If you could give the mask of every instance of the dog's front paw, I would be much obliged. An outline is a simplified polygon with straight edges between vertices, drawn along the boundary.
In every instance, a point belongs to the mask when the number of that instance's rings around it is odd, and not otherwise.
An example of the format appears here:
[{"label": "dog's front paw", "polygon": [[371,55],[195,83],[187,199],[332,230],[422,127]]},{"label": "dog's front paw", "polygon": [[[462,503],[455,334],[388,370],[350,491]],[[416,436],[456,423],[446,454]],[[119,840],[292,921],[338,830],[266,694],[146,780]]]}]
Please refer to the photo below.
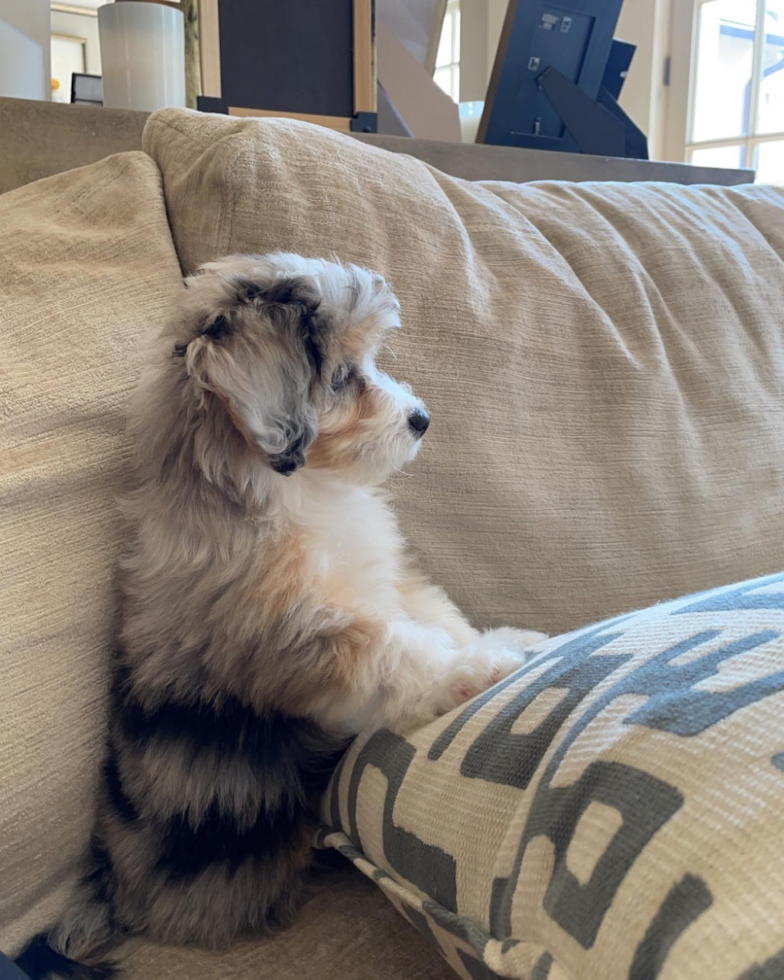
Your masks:
[{"label": "dog's front paw", "polygon": [[510,628],[502,628],[484,632],[473,642],[464,648],[462,655],[439,680],[436,686],[419,704],[419,714],[422,721],[429,720],[444,714],[487,690],[523,666],[530,658],[532,645],[546,639],[546,634]]},{"label": "dog's front paw", "polygon": [[466,689],[467,697],[473,697],[507,677],[526,663],[531,657],[531,648],[534,644],[547,638],[544,634],[511,628],[500,628],[486,631],[466,649],[466,665],[482,680],[477,690],[475,684]]},{"label": "dog's front paw", "polygon": [[501,627],[483,632],[477,642],[487,650],[498,649],[513,649],[519,651],[527,651],[534,645],[548,639],[547,634],[534,631],[508,627]]}]

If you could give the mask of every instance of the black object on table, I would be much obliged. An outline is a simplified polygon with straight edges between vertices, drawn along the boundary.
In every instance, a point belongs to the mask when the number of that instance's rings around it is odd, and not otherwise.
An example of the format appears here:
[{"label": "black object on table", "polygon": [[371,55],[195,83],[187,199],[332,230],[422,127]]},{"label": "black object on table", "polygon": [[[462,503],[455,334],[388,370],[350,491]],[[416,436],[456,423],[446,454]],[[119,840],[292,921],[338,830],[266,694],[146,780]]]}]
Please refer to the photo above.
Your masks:
[{"label": "black object on table", "polygon": [[616,103],[635,51],[634,46],[613,38],[623,0],[510,0],[476,142],[527,148],[648,159],[647,139]]}]

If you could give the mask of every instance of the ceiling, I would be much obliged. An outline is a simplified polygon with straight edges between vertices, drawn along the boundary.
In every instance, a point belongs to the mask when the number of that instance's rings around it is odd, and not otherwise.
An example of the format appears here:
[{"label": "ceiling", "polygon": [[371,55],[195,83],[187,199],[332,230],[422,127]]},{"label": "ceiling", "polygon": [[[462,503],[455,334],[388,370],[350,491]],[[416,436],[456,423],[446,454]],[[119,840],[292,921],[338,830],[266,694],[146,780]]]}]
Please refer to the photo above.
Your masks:
[{"label": "ceiling", "polygon": [[79,7],[91,10],[94,10],[103,5],[107,2],[111,2],[111,0],[60,0],[60,2],[66,3],[70,7]]}]

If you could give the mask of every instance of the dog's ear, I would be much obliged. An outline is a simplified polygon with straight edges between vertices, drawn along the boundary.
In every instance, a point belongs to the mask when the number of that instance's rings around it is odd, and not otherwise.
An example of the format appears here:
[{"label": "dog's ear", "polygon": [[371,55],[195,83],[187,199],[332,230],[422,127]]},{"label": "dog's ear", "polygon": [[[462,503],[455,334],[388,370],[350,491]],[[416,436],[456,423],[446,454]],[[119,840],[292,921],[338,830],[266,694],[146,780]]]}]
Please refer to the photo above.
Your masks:
[{"label": "dog's ear", "polygon": [[267,311],[280,328],[290,327],[302,343],[316,378],[320,380],[324,361],[327,355],[326,347],[328,332],[328,321],[320,311],[321,295],[313,279],[307,276],[292,276],[277,278],[272,284],[266,285],[240,277],[236,281],[237,302],[256,304]]},{"label": "dog's ear", "polygon": [[314,440],[318,426],[318,413],[313,402],[314,388],[318,387],[323,359],[323,324],[318,310],[320,297],[307,276],[277,280],[269,285],[236,278],[232,288],[235,306],[215,316],[205,316],[198,335],[188,344],[184,354],[187,372],[205,392],[210,392],[250,447],[264,455],[272,469],[283,475],[291,474],[305,463],[307,449]]}]

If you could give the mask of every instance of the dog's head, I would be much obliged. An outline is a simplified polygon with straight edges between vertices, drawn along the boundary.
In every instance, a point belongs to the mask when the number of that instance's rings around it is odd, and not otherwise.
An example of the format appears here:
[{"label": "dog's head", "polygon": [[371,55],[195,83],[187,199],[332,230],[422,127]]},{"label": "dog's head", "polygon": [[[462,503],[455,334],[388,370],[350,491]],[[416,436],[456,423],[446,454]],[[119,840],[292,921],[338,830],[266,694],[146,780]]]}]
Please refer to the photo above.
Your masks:
[{"label": "dog's head", "polygon": [[[180,317],[173,327],[171,358],[179,367],[202,412],[212,416],[212,421],[230,422],[238,449],[284,477],[302,468],[327,470],[360,483],[377,484],[414,457],[430,419],[422,404],[408,389],[381,372],[375,365],[375,355],[388,329],[400,326],[398,302],[382,277],[359,267],[286,254],[266,256],[233,256],[205,265],[186,282],[188,289]],[[213,425],[212,432],[226,432],[225,425]]]}]

